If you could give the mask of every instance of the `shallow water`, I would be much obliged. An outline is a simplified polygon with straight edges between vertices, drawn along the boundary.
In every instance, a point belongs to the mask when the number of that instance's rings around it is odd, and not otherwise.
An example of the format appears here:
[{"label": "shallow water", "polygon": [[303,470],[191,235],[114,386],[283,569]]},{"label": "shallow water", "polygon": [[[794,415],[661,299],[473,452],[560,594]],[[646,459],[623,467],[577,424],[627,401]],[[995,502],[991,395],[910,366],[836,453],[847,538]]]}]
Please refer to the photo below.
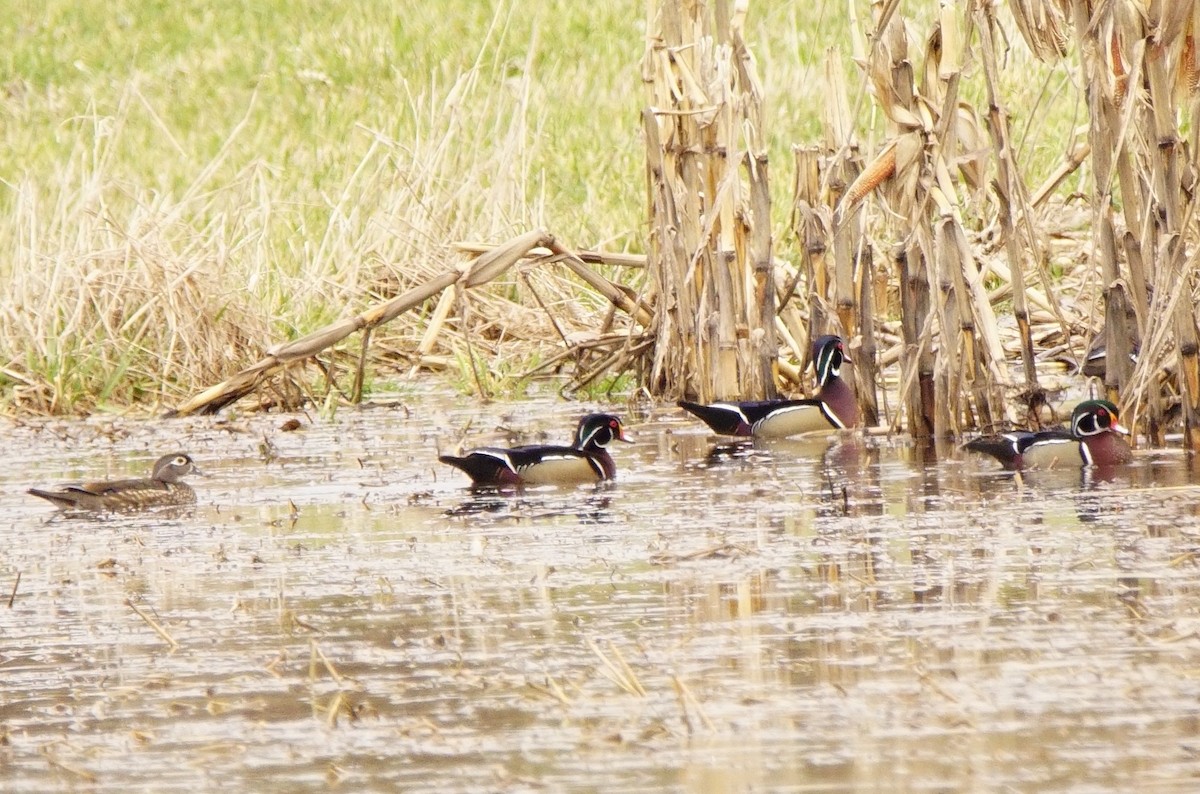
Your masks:
[{"label": "shallow water", "polygon": [[[432,391],[389,406],[347,412],[283,433],[281,416],[141,422],[99,419],[6,426],[0,516],[0,769],[5,790],[228,788],[232,790],[603,791],[1193,791],[1200,772],[1200,604],[1196,473],[1179,453],[1139,454],[1137,465],[1116,473],[1041,472],[1018,478],[948,448],[923,452],[889,437],[720,448],[700,425],[669,406],[626,418],[638,442],[615,449],[620,480],[610,489],[535,489],[517,496],[470,494],[463,474],[435,462],[437,452],[468,444],[566,439],[585,406],[545,401],[477,406],[470,400]],[[23,491],[31,485],[142,474],[160,452],[190,451],[210,476],[195,481],[200,503],[179,514],[66,518]]]}]

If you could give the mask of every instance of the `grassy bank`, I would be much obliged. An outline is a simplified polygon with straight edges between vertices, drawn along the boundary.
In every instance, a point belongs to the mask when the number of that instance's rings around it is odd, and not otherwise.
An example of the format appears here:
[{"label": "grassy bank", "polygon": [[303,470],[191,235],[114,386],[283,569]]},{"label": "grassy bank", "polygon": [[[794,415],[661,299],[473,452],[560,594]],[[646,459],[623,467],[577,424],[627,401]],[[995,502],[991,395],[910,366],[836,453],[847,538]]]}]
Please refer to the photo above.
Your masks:
[{"label": "grassy bank", "polygon": [[[456,240],[500,241],[532,227],[544,227],[572,246],[636,252],[643,248],[644,178],[638,115],[643,103],[639,69],[646,29],[644,3],[513,3],[269,2],[254,4],[117,0],[100,6],[53,0],[21,3],[0,22],[5,42],[0,131],[0,279],[9,285],[0,301],[0,398],[8,411],[71,412],[110,406],[167,404],[225,376],[282,339],[291,339],[453,265]],[[830,46],[853,75],[851,29],[842,2],[752,6],[749,28],[769,99],[778,255],[790,257],[786,229],[791,145],[818,136],[823,98],[821,58]],[[1012,80],[1030,113],[1016,128],[1039,130],[1024,146],[1046,150],[1033,161],[1052,164],[1074,119],[1071,108],[1041,103],[1043,86],[1016,68]],[[578,282],[537,272],[529,278],[552,300],[569,301]],[[419,316],[387,329],[395,350],[409,346],[420,334]],[[515,276],[499,289],[523,304],[533,286]],[[865,134],[879,124],[868,101],[858,115]],[[547,339],[547,328],[532,327],[530,340]]]}]

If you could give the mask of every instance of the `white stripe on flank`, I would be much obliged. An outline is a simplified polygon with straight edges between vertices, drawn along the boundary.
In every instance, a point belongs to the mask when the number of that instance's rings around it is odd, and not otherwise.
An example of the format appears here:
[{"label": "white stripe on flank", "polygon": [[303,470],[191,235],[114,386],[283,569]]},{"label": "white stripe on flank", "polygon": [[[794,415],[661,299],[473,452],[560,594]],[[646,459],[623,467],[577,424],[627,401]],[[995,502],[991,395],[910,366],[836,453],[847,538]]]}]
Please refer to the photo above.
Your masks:
[{"label": "white stripe on flank", "polygon": [[817,401],[776,408],[753,425],[756,434],[761,434],[765,437],[786,437],[806,433],[822,432],[834,429],[843,429],[844,425],[825,403]]},{"label": "white stripe on flank", "polygon": [[561,453],[557,454],[544,454],[536,461],[525,468],[547,462],[563,460],[575,460],[584,456],[580,455],[573,455]]},{"label": "white stripe on flank", "polygon": [[822,412],[831,423],[835,427],[839,429],[845,429],[845,425],[828,404],[820,400],[819,405]]},{"label": "white stripe on flank", "polygon": [[604,473],[598,462],[589,456],[582,454],[557,453],[545,455],[537,461],[522,468],[519,473],[523,480],[531,484],[545,484],[593,481],[604,478]]},{"label": "white stripe on flank", "polygon": [[1092,465],[1093,459],[1090,449],[1087,443],[1081,443],[1079,444],[1084,463],[1086,465]]}]

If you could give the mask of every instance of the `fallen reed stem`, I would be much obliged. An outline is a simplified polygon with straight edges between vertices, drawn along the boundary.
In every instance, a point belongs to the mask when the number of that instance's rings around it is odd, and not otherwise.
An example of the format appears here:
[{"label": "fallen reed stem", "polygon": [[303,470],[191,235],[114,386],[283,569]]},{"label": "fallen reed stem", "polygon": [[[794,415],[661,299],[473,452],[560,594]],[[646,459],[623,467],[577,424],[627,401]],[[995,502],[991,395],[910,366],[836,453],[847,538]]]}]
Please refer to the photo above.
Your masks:
[{"label": "fallen reed stem", "polygon": [[689,714],[694,711],[703,726],[708,732],[713,732],[715,729],[713,724],[688,686],[677,674],[672,674],[671,678],[674,690],[680,703],[682,717],[690,735],[695,733]]},{"label": "fallen reed stem", "polygon": [[634,671],[629,667],[614,644],[609,641],[609,649],[616,658],[616,663],[599,648],[593,640],[588,637],[585,641],[587,645],[601,661],[602,665],[601,670],[610,681],[629,694],[639,697],[644,697],[646,693]]},{"label": "fallen reed stem", "polygon": [[48,748],[44,746],[39,748],[39,752],[51,767],[61,770],[90,784],[98,783],[99,777],[94,773],[59,760],[53,756]]},{"label": "fallen reed stem", "polygon": [[[333,664],[328,658],[315,640],[310,640],[313,657],[320,660],[322,664],[333,680],[340,686],[344,685],[343,679]],[[312,678],[314,670],[313,666],[310,662],[310,678]]]},{"label": "fallen reed stem", "polygon": [[180,648],[179,644],[166,630],[159,622],[142,610],[130,600],[126,599],[124,603],[149,626],[174,650]]}]

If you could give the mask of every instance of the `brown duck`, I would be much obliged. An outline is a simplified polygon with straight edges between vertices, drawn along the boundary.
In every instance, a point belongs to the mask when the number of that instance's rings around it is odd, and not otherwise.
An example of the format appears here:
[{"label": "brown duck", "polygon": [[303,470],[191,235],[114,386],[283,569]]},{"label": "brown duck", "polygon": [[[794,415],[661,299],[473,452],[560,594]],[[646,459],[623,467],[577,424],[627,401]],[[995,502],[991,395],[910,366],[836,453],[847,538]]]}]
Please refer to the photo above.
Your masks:
[{"label": "brown duck", "polygon": [[64,510],[113,511],[126,511],[159,506],[171,506],[195,503],[195,491],[180,479],[190,474],[202,474],[189,455],[177,452],[163,456],[155,463],[151,476],[147,478],[92,482],[66,485],[53,490],[30,488],[28,493],[47,500]]}]

